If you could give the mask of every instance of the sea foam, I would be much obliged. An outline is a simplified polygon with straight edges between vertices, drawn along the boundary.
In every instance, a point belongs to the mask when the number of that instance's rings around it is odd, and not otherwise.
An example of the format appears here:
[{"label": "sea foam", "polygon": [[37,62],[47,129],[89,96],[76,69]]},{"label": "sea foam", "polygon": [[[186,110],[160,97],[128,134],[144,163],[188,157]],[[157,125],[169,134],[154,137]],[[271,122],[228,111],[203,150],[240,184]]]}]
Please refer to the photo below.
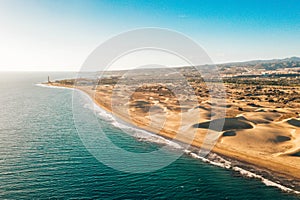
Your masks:
[{"label": "sea foam", "polygon": [[63,87],[59,86],[48,85],[46,84],[39,83],[35,84],[36,86],[41,87],[50,88],[59,89],[74,90],[74,88]]},{"label": "sea foam", "polygon": [[[300,192],[296,190],[294,190],[290,188],[270,180],[265,178],[261,175],[259,175],[244,169],[240,167],[234,166],[233,166],[231,162],[214,153],[210,153],[209,157],[211,157],[211,159],[206,158],[199,156],[199,155],[188,150],[185,150],[185,153],[189,155],[206,163],[208,163],[212,165],[227,169],[230,169],[236,172],[237,172],[244,177],[258,179],[267,186],[276,187],[285,192],[291,193],[300,194]],[[215,160],[216,158],[217,160],[217,161]]]},{"label": "sea foam", "polygon": [[179,144],[163,137],[152,133],[134,126],[126,122],[115,116],[111,113],[105,110],[99,106],[91,99],[89,95],[79,90],[78,90],[86,102],[83,107],[90,109],[96,113],[99,118],[122,130],[126,133],[136,138],[137,140],[151,142],[164,145],[167,145],[172,148],[179,149],[183,149],[183,147]]}]

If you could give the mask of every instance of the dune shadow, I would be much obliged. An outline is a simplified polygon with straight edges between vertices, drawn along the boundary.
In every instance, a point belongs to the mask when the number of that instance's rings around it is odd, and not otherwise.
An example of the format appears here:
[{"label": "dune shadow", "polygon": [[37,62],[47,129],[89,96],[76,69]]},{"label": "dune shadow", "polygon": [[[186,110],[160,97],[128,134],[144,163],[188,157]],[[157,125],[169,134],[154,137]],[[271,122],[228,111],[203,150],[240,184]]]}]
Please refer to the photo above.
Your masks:
[{"label": "dune shadow", "polygon": [[193,109],[201,109],[211,112],[211,108],[208,108],[200,105],[198,106],[197,106]]},{"label": "dune shadow", "polygon": [[284,136],[277,136],[275,140],[273,141],[275,142],[279,142],[277,143],[289,141],[292,139],[290,137]]},{"label": "dune shadow", "polygon": [[289,155],[291,156],[300,157],[300,151],[292,154]]},{"label": "dune shadow", "polygon": [[262,106],[252,103],[248,103],[247,105],[252,107],[261,108]]},{"label": "dune shadow", "polygon": [[[216,119],[211,121],[200,123],[194,124],[193,127],[196,128],[200,128],[209,129],[217,131],[239,130],[244,129],[250,129],[254,127],[243,117],[237,117],[235,118],[228,118]],[[224,122],[224,126],[222,127],[223,122]]]},{"label": "dune shadow", "polygon": [[226,137],[227,136],[236,136],[236,132],[234,131],[227,131],[223,133],[222,136]]},{"label": "dune shadow", "polygon": [[287,121],[288,124],[298,127],[300,127],[300,120],[295,119],[291,119]]}]

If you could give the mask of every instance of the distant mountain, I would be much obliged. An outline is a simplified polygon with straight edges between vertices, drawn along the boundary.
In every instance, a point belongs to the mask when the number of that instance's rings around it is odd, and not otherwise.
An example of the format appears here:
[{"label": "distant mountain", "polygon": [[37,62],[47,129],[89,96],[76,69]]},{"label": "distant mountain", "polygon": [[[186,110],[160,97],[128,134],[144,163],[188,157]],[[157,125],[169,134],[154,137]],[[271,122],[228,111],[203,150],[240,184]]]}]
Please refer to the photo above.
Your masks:
[{"label": "distant mountain", "polygon": [[275,70],[281,68],[293,68],[300,67],[300,57],[292,57],[288,58],[281,59],[261,60],[257,60],[242,62],[235,62],[231,63],[217,64],[217,66],[221,68],[236,67],[250,67],[258,69]]},{"label": "distant mountain", "polygon": [[294,57],[296,56],[288,58],[287,58],[281,60],[288,61],[300,62],[300,57]]}]

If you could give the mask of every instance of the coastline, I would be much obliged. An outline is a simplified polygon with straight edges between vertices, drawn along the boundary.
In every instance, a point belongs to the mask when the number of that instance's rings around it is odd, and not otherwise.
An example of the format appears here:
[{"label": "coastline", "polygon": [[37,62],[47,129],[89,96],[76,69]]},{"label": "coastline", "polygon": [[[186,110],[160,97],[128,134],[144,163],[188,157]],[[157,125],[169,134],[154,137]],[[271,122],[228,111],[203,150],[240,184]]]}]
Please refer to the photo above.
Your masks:
[{"label": "coastline", "polygon": [[[225,149],[217,144],[212,150],[212,152],[207,156],[211,158],[209,159],[197,156],[197,152],[201,149],[201,143],[194,140],[189,149],[185,153],[203,161],[221,167],[228,169],[232,169],[233,171],[237,172],[242,176],[259,179],[268,186],[272,186],[277,187],[283,191],[291,193],[300,194],[300,183],[299,181],[300,177],[300,173],[297,173],[297,168],[293,168],[283,163],[273,162],[269,160],[265,160],[254,157],[250,155],[246,155],[240,152],[235,152],[229,149]],[[170,133],[159,132],[146,126],[142,122],[138,123],[135,120],[134,125],[131,120],[119,113],[113,112],[114,115],[119,118],[123,121],[140,129],[145,130],[149,132],[167,139],[168,140],[176,140],[172,137],[170,137]],[[92,91],[87,90],[84,88],[75,87],[67,85],[47,83],[43,85],[50,87],[59,87],[67,89],[76,89],[84,93],[90,97],[96,105],[107,112],[112,113],[111,109],[98,101],[94,97]],[[210,157],[212,153],[218,159],[223,158],[225,159],[221,163],[214,163],[214,158]],[[184,141],[177,140],[180,143],[184,143]],[[231,164],[227,165],[229,161]],[[282,168],[285,171],[281,171]],[[286,169],[291,168],[288,170]],[[281,184],[277,183],[280,182]]]}]

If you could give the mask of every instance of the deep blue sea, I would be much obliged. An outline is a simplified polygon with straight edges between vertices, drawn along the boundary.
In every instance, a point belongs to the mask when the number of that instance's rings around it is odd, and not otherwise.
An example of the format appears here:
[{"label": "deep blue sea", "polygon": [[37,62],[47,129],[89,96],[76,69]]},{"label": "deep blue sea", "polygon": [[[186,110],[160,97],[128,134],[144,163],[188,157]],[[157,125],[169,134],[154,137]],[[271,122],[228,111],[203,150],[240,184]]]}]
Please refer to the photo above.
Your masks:
[{"label": "deep blue sea", "polygon": [[[76,130],[73,118],[72,105],[72,90],[42,87],[35,84],[46,81],[49,74],[52,79],[59,79],[75,77],[76,73],[32,72],[1,72],[0,77],[0,158],[0,199],[166,199],[249,199],[300,199],[297,195],[284,192],[275,187],[267,186],[257,179],[252,179],[239,176],[233,171],[208,164],[185,154],[171,164],[154,172],[144,173],[128,173],[115,170],[99,162],[85,147]],[[106,133],[115,145],[121,146],[137,153],[153,150],[159,148],[161,144],[152,141],[140,140],[124,132],[108,122],[103,122]],[[169,154],[177,153],[171,147]],[[103,154],[109,153],[109,147],[107,151],[103,150]],[[83,112],[88,108],[82,107]],[[93,132],[93,128],[88,131]]]}]

